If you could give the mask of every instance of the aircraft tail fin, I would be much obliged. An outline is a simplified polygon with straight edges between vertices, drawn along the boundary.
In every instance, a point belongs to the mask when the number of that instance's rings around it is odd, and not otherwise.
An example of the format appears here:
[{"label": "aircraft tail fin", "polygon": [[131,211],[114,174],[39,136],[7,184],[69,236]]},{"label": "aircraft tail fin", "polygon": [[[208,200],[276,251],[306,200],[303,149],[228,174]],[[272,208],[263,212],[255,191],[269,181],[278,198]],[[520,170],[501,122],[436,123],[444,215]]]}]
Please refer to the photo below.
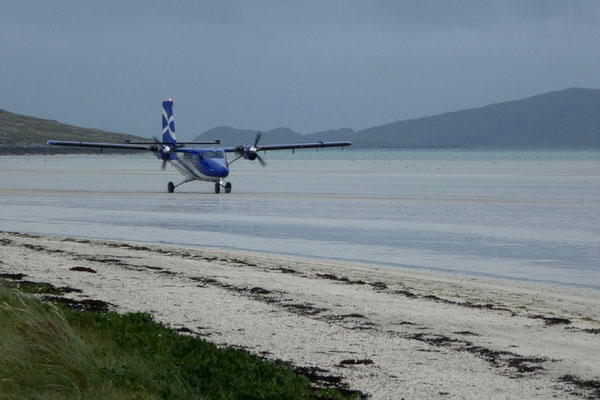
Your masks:
[{"label": "aircraft tail fin", "polygon": [[173,102],[170,98],[166,101],[163,101],[162,106],[162,141],[166,143],[172,143],[173,146],[176,146],[177,142],[176,141],[175,128],[173,114]]}]

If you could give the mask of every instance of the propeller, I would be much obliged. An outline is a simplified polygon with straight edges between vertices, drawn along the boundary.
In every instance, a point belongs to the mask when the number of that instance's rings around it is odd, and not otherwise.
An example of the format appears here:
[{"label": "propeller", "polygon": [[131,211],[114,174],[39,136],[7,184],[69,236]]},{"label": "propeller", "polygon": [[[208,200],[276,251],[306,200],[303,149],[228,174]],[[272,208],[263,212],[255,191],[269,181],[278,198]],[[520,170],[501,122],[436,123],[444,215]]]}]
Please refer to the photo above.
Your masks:
[{"label": "propeller", "polygon": [[257,132],[253,146],[249,147],[241,145],[236,148],[236,153],[240,155],[238,158],[243,157],[249,160],[258,160],[262,167],[265,167],[267,164],[265,160],[257,153],[260,151],[260,147],[257,146],[263,133]]},{"label": "propeller", "polygon": [[155,149],[158,151],[162,152],[162,159],[163,161],[161,167],[162,170],[165,170],[167,161],[169,160],[170,156],[171,148],[168,146],[163,146],[160,142],[156,137],[153,137],[153,139],[156,143]]},{"label": "propeller", "polygon": [[258,160],[262,167],[264,167],[268,164],[264,160],[258,153],[259,149],[257,146],[259,142],[262,135],[262,133],[261,132],[257,132],[257,136],[256,134],[254,145],[249,149],[255,154],[257,160]]}]

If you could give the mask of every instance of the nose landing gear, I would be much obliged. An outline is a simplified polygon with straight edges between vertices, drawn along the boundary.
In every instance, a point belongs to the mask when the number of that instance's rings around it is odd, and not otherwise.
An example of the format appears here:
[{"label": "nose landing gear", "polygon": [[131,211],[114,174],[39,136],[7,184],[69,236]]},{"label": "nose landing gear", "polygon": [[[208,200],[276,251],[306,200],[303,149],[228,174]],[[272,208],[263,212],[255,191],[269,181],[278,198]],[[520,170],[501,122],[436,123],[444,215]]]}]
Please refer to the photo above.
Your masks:
[{"label": "nose landing gear", "polygon": [[231,193],[232,188],[232,184],[230,182],[226,182],[224,185],[222,182],[216,182],[215,185],[215,192],[216,194],[220,193],[221,186],[222,187],[223,187],[225,191],[225,193]]}]

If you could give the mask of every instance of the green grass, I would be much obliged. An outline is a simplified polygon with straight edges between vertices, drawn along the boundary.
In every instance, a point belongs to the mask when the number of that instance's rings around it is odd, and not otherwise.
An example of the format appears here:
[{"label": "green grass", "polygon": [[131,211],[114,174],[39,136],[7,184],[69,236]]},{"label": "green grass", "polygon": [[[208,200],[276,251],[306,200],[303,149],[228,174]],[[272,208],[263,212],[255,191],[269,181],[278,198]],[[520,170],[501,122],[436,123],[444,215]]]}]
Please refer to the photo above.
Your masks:
[{"label": "green grass", "polygon": [[198,338],[184,336],[153,320],[148,314],[136,313],[129,314],[81,312],[44,302],[7,286],[0,281],[0,399],[272,399],[344,398],[334,389],[314,392],[307,378],[293,374],[293,367],[283,362],[270,363],[241,351],[229,348],[221,348]]}]

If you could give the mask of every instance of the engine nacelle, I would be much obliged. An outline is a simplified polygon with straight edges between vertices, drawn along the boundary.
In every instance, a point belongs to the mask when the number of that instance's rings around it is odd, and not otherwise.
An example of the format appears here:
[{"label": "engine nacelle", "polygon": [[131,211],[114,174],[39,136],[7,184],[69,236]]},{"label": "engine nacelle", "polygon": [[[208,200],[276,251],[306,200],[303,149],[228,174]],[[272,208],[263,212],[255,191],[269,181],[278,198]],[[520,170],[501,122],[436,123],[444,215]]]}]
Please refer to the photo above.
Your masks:
[{"label": "engine nacelle", "polygon": [[171,153],[165,149],[160,152],[160,156],[163,161],[169,161],[171,157]]},{"label": "engine nacelle", "polygon": [[246,159],[252,161],[256,160],[257,156],[257,155],[256,151],[251,151],[249,150],[245,152],[244,157]]},{"label": "engine nacelle", "polygon": [[253,161],[257,159],[257,153],[255,148],[251,147],[242,146],[238,146],[236,149],[236,153],[240,155],[245,159],[248,160]]}]

